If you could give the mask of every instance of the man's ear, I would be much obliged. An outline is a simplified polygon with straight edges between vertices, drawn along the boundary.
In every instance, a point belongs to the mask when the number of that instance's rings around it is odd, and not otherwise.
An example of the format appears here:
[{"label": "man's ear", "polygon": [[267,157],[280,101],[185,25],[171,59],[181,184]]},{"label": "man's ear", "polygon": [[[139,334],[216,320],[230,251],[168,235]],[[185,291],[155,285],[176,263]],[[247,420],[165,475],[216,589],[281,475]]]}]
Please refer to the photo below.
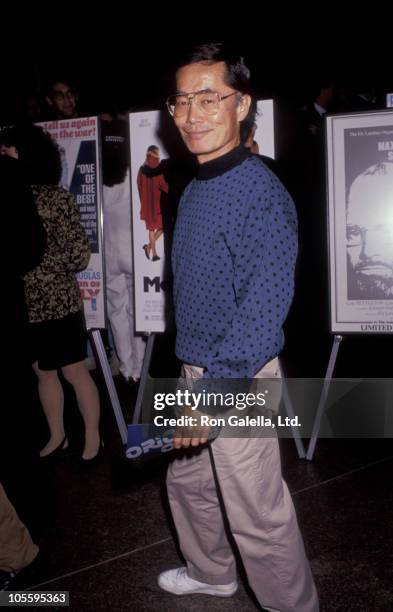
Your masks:
[{"label": "man's ear", "polygon": [[244,120],[247,116],[250,108],[251,102],[251,96],[248,94],[242,94],[242,95],[238,103],[237,108],[238,121],[240,122]]},{"label": "man's ear", "polygon": [[53,103],[50,97],[46,96],[45,95],[45,99],[47,103],[49,106],[53,106]]}]

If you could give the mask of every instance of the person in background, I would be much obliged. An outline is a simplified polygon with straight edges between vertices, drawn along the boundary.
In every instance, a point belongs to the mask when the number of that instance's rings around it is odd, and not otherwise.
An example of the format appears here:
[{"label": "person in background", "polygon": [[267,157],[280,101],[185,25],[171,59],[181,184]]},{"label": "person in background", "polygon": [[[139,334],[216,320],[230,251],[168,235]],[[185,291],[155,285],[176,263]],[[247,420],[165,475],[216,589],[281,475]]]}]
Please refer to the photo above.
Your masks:
[{"label": "person in background", "polygon": [[78,117],[78,106],[79,94],[68,79],[60,77],[51,81],[48,86],[45,98],[54,119],[70,119]]},{"label": "person in background", "polygon": [[97,388],[86,367],[86,330],[79,288],[75,274],[88,266],[90,251],[85,231],[81,225],[79,212],[72,194],[58,186],[61,175],[61,165],[59,149],[49,135],[36,125],[7,129],[1,135],[1,153],[19,159],[23,166],[32,189],[37,209],[47,235],[47,246],[41,263],[24,276],[24,286],[30,324],[29,331],[31,342],[33,368],[37,376],[40,398],[50,431],[49,442],[41,449],[40,456],[47,457],[65,448],[68,444],[63,418],[64,398],[62,385],[58,376],[58,370],[62,371],[63,376],[73,387],[85,427],[85,442],[81,460],[86,463],[98,456],[101,446],[99,427],[100,404]]},{"label": "person in background", "polygon": [[[7,156],[0,156],[0,198],[4,228],[15,233],[16,241],[11,257],[8,245],[2,260],[8,262],[3,271],[4,285],[7,289],[6,312],[6,323],[13,338],[7,345],[7,358],[3,364],[3,393],[7,400],[2,407],[0,419],[0,591],[21,587],[20,579],[25,569],[35,566],[39,551],[26,527],[17,515],[14,504],[24,512],[32,503],[32,496],[41,494],[41,484],[37,478],[36,452],[31,439],[33,420],[34,394],[31,373],[30,353],[28,349],[28,317],[23,288],[23,275],[41,263],[46,247],[46,234],[37,212],[32,193],[19,162]],[[13,505],[6,493],[5,488],[12,493]]]},{"label": "person in background", "polygon": [[129,163],[128,128],[126,121],[116,119],[101,122],[102,146],[104,227],[107,311],[119,364],[119,371],[128,385],[134,385],[140,378],[146,344],[143,338],[135,333],[133,292],[134,286],[131,221],[131,205]]},{"label": "person in background", "polygon": [[14,590],[16,587],[15,583],[18,573],[32,565],[37,558],[39,553],[39,548],[33,541],[29,532],[25,525],[21,522],[14,508],[10,502],[1,483],[0,484],[0,591],[5,590]]}]

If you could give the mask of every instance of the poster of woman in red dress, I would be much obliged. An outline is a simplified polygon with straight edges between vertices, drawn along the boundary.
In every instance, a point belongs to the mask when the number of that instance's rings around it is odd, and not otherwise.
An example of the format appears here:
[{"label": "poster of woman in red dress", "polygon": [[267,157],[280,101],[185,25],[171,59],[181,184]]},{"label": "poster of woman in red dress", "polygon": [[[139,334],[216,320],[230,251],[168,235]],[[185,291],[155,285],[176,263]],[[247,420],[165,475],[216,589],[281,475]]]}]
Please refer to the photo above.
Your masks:
[{"label": "poster of woman in red dress", "polygon": [[143,168],[147,166],[152,171],[160,165],[160,152],[158,146],[152,145],[148,147],[144,164],[139,170],[137,180],[141,205],[140,214],[140,219],[144,221],[148,232],[148,243],[143,245],[143,249],[147,258],[152,261],[156,261],[160,259],[157,253],[156,246],[157,241],[163,233],[163,225],[161,205],[163,193],[168,194],[168,185],[162,174],[155,176],[148,176],[143,172]]}]

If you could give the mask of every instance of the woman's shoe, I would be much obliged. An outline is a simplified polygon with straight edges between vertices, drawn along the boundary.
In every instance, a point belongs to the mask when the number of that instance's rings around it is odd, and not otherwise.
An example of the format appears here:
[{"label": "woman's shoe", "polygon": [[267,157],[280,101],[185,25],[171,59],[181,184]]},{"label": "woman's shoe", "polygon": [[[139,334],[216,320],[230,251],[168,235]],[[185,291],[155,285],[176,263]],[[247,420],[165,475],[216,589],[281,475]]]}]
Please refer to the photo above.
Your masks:
[{"label": "woman's shoe", "polygon": [[104,442],[100,439],[98,450],[96,454],[93,457],[86,459],[81,456],[79,462],[79,467],[82,469],[89,469],[94,467],[98,464],[102,457],[104,452]]},{"label": "woman's shoe", "polygon": [[156,261],[160,260],[160,257],[158,255],[154,255],[152,258],[152,261]]},{"label": "woman's shoe", "polygon": [[142,247],[144,251],[147,258],[148,259],[150,260],[149,251],[149,245],[145,244],[146,245],[142,245],[144,246]]},{"label": "woman's shoe", "polygon": [[49,453],[45,455],[40,455],[40,458],[43,462],[43,460],[48,461],[60,457],[61,453],[68,448],[68,443],[67,436],[64,436],[61,442],[60,443],[54,450]]}]

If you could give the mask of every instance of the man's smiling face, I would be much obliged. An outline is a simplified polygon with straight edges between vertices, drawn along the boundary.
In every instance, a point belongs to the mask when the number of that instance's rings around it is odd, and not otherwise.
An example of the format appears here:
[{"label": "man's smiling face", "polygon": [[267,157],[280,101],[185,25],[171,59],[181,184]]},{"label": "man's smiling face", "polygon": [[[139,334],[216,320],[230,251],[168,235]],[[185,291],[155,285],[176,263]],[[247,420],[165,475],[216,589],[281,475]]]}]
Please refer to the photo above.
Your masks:
[{"label": "man's smiling face", "polygon": [[203,163],[219,157],[227,153],[240,144],[240,123],[247,115],[250,103],[249,96],[239,94],[225,82],[226,68],[224,61],[212,64],[204,62],[186,65],[177,71],[177,93],[190,94],[203,91],[216,92],[222,97],[230,96],[221,100],[216,112],[212,114],[206,114],[198,105],[191,101],[184,116],[174,118],[175,122],[188,149],[196,155],[199,163]]}]

